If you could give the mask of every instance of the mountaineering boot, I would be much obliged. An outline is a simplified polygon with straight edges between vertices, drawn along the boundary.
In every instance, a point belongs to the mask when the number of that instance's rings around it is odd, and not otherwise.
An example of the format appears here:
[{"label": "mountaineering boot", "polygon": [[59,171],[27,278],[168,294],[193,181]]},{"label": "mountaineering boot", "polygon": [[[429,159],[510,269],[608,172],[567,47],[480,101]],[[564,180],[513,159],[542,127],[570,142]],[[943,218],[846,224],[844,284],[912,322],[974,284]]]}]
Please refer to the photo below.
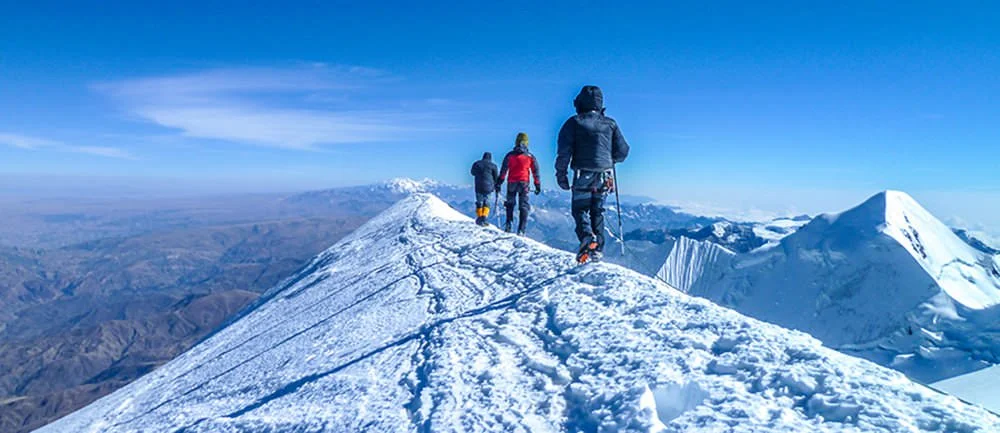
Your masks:
[{"label": "mountaineering boot", "polygon": [[504,232],[510,233],[511,231],[511,222],[509,219],[505,222],[504,227]]},{"label": "mountaineering boot", "polygon": [[595,236],[591,234],[585,237],[580,246],[575,260],[580,264],[588,263],[596,252],[599,245]]},{"label": "mountaineering boot", "polygon": [[594,263],[601,262],[603,259],[603,253],[600,251],[593,251],[590,255],[589,261]]},{"label": "mountaineering boot", "polygon": [[488,221],[489,216],[490,212],[490,208],[488,206],[484,206],[482,209],[482,215],[481,217],[482,221],[480,225],[484,227],[486,227],[490,225]]},{"label": "mountaineering boot", "polygon": [[477,207],[476,209],[476,213],[477,217],[475,221],[476,224],[482,226],[484,221],[482,207]]}]

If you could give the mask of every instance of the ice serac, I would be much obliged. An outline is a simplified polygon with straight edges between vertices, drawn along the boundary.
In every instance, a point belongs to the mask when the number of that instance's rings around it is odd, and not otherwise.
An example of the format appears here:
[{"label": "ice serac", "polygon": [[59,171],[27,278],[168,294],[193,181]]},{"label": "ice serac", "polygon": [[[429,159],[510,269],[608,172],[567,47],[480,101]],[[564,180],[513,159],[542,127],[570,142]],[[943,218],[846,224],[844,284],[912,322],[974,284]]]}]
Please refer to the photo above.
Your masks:
[{"label": "ice serac", "polygon": [[826,349],[807,335],[753,320],[618,266],[606,264],[575,266],[571,255],[519,237],[477,227],[433,196],[421,194],[407,198],[316,258],[299,275],[273,289],[234,322],[177,359],[115,393],[47,427],[40,432],[474,432],[692,432],[997,431],[1000,419],[984,410],[910,382],[900,373]]},{"label": "ice serac", "polygon": [[974,370],[999,361],[1000,345],[996,331],[1000,310],[1000,273],[993,258],[969,246],[907,194],[888,190],[841,214],[819,216],[777,245],[734,258],[731,265],[703,272],[720,283],[695,284],[691,292],[734,308],[751,316],[808,332],[830,345],[890,365],[920,380],[933,381]]},{"label": "ice serac", "polygon": [[677,241],[663,265],[657,273],[657,277],[675,288],[684,292],[690,292],[696,284],[712,284],[714,280],[706,275],[716,269],[727,268],[735,254],[714,242],[697,240],[682,236]]}]

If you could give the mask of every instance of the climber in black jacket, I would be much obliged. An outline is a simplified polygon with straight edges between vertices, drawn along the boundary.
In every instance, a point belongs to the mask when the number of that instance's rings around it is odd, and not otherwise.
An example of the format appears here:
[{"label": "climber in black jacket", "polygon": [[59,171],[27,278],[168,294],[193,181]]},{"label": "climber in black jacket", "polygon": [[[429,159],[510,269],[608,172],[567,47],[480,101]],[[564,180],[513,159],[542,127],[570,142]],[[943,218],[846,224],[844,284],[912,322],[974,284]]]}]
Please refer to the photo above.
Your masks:
[{"label": "climber in black jacket", "polygon": [[[614,165],[624,161],[629,153],[629,146],[615,120],[606,116],[601,88],[594,86],[584,86],[573,102],[577,113],[565,122],[558,135],[558,152],[555,166],[557,183],[564,190],[572,189],[572,214],[576,227],[576,233],[581,244],[577,259],[581,263],[602,258],[604,243],[604,206],[607,195],[616,186],[613,177]],[[574,172],[573,182],[571,186],[568,171],[571,167]]]}]

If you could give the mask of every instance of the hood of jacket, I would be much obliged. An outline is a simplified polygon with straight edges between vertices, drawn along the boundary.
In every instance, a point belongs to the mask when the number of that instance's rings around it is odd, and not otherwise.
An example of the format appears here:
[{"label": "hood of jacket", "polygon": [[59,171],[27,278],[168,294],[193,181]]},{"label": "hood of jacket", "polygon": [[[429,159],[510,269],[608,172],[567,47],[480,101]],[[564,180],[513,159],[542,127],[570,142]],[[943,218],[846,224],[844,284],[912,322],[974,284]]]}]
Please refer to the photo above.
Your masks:
[{"label": "hood of jacket", "polygon": [[575,98],[574,103],[577,113],[582,113],[590,111],[602,111],[604,107],[603,102],[603,94],[601,89],[597,86],[588,85],[583,87],[580,92]]}]

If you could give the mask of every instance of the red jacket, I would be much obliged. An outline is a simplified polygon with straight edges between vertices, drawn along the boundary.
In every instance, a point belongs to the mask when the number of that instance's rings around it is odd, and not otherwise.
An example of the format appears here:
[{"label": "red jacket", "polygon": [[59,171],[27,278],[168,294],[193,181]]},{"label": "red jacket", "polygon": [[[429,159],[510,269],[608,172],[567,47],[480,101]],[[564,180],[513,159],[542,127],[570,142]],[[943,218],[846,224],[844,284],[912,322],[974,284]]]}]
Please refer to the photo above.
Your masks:
[{"label": "red jacket", "polygon": [[532,177],[535,185],[540,185],[539,170],[536,158],[529,152],[525,146],[518,145],[515,149],[507,154],[503,161],[499,177],[499,183],[503,183],[506,178],[509,183],[522,182],[528,182]]}]

